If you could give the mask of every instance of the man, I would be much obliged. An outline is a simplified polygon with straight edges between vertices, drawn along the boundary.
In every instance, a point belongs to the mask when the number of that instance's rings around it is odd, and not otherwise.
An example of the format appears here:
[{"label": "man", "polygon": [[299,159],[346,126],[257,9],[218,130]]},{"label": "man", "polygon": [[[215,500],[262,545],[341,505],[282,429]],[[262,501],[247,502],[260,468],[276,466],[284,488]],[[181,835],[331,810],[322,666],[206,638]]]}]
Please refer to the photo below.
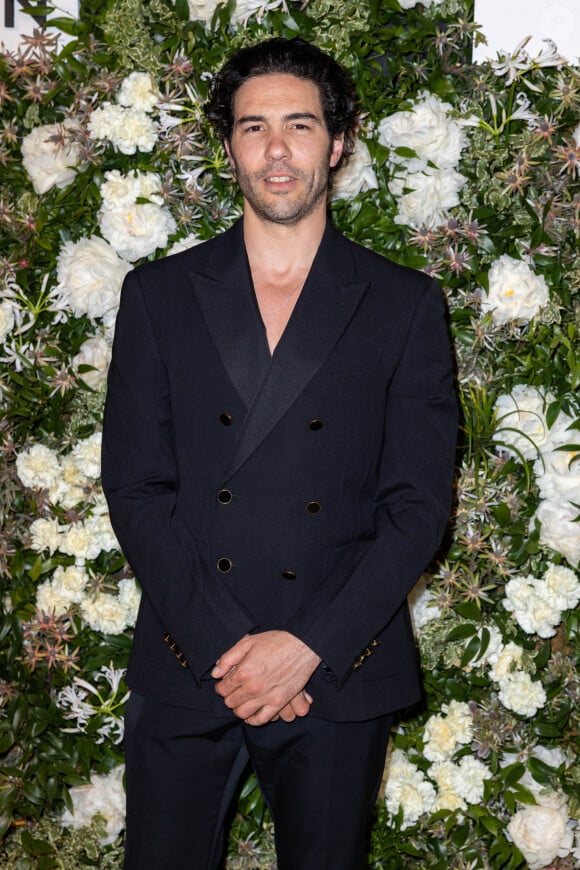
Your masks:
[{"label": "man", "polygon": [[116,533],[144,589],[127,680],[133,690],[127,712],[127,867],[131,870],[215,870],[223,853],[224,819],[243,770],[249,758],[274,818],[279,870],[357,870],[365,866],[368,821],[380,782],[392,711],[417,701],[421,689],[405,598],[440,543],[450,506],[456,420],[451,361],[441,293],[430,279],[346,241],[326,220],[328,179],[353,149],[357,110],[351,79],[331,58],[305,41],[276,39],[238,52],[215,78],[207,112],[221,138],[244,199],[243,219],[226,233],[187,252],[139,267],[127,277],[118,318],[104,425],[103,480]]}]

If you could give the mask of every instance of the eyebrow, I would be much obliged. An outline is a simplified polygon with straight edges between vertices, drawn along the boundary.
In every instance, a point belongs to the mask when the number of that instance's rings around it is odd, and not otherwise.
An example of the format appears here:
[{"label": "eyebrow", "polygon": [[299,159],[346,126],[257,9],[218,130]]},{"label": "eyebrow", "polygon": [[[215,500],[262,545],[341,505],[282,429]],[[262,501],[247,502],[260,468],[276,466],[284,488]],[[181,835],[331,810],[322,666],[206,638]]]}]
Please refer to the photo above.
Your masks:
[{"label": "eyebrow", "polygon": [[[298,120],[310,120],[316,123],[322,123],[320,118],[315,114],[308,112],[295,112],[284,115],[282,118],[283,122]],[[235,126],[243,125],[247,123],[264,122],[268,122],[266,116],[260,115],[245,115],[235,121]]]}]

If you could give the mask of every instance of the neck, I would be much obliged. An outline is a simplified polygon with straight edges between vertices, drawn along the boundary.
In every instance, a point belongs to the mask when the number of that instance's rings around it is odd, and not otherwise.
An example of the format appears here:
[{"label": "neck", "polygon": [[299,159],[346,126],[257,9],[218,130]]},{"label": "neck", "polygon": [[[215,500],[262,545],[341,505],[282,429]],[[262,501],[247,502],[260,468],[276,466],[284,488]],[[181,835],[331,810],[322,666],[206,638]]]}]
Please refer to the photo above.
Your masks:
[{"label": "neck", "polygon": [[280,275],[286,274],[297,268],[309,269],[313,261],[323,236],[326,224],[326,209],[319,209],[296,225],[288,226],[265,221],[258,217],[250,208],[246,207],[243,220],[244,240],[249,261],[252,269],[256,268]]}]

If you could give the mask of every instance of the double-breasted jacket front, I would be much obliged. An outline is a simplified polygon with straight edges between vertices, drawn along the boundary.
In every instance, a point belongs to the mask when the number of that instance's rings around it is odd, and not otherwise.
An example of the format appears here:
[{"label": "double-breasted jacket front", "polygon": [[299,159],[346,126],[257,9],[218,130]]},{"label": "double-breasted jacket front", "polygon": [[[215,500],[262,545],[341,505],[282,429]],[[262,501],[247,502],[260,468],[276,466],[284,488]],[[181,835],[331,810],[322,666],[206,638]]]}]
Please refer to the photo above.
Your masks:
[{"label": "double-breasted jacket front", "polygon": [[306,282],[282,338],[271,356],[256,302],[240,222],[223,235],[180,254],[140,266],[126,277],[117,321],[103,431],[103,480],[113,526],[143,589],[128,676],[129,686],[160,701],[231,715],[215,692],[209,671],[219,655],[248,632],[282,628],[298,636],[324,659],[308,685],[314,700],[311,714],[338,721],[371,718],[417,701],[421,688],[406,596],[435,553],[449,514],[457,421],[450,349],[442,293],[432,280],[352,243],[328,225]]}]

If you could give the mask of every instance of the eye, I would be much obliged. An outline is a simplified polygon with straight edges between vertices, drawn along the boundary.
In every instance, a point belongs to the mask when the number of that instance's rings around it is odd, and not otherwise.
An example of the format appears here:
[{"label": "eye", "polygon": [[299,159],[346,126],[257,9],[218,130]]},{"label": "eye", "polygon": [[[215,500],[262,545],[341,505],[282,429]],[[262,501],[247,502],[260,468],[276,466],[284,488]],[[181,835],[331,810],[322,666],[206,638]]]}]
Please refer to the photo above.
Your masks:
[{"label": "eye", "polygon": [[247,133],[259,132],[262,130],[262,126],[259,124],[253,124],[244,128],[244,132]]}]

